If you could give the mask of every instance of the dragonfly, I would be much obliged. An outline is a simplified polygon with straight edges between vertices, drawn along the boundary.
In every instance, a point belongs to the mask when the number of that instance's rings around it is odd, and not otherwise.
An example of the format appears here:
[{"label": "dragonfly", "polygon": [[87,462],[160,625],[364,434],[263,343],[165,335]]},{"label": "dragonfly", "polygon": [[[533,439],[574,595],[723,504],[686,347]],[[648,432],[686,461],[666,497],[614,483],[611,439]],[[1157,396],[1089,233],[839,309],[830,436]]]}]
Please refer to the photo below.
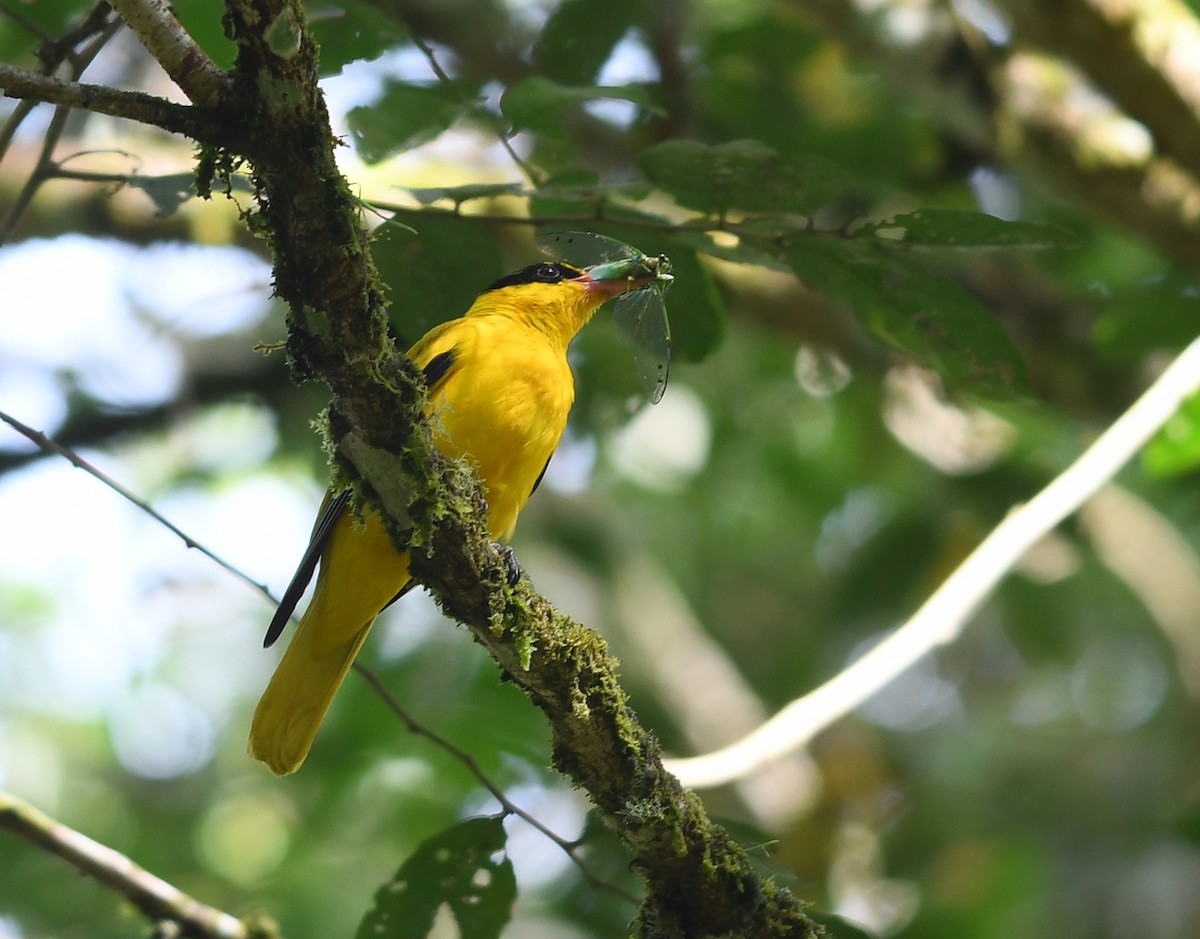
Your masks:
[{"label": "dragonfly", "polygon": [[667,384],[671,350],[671,334],[663,295],[674,279],[667,255],[649,256],[634,247],[594,233],[566,231],[540,234],[537,238],[538,247],[550,257],[574,266],[591,268],[594,275],[598,272],[606,279],[627,278],[630,287],[613,302],[613,316],[620,336],[634,347],[635,362],[650,404],[656,404],[662,399]]}]

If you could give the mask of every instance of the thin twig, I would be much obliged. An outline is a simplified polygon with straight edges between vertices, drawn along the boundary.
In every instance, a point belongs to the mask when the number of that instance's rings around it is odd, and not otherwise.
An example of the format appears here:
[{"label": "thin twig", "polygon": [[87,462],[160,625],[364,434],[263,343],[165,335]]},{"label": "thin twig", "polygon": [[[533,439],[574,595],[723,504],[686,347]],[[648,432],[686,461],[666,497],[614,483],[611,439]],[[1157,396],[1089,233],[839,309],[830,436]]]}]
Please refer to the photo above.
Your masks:
[{"label": "thin twig", "polygon": [[403,706],[387,688],[374,670],[356,661],[353,667],[370,685],[413,734],[424,737],[459,761],[500,804],[506,814],[514,815],[522,819],[563,850],[579,869],[585,881],[593,887],[609,891],[633,904],[638,904],[638,898],[619,887],[604,880],[590,870],[578,855],[579,843],[560,836],[530,813],[511,801],[500,787],[490,780],[472,755],[417,721]]},{"label": "thin twig", "polygon": [[[500,804],[506,812],[521,818],[566,852],[579,868],[585,881],[594,887],[610,891],[634,904],[638,902],[637,898],[593,873],[577,855],[579,845],[555,833],[532,815],[511,801],[499,786],[489,779],[472,755],[413,718],[372,669],[356,661],[353,666],[413,734],[424,737],[462,763]],[[228,572],[254,588],[275,604],[279,602],[265,584],[259,582],[194,539],[164,517],[151,506],[71,449],[0,410],[0,420],[28,439],[45,452],[63,457],[162,525],[182,540],[187,547],[196,549]],[[4,804],[0,800],[0,813]]]},{"label": "thin twig", "polygon": [[229,914],[199,902],[146,870],[124,855],[53,819],[9,793],[0,792],[0,827],[65,860],[77,869],[128,900],[153,922],[168,921],[177,923],[185,935],[218,939],[246,939],[266,933],[260,928],[253,928]]},{"label": "thin twig", "polygon": [[[438,80],[455,94],[463,104],[472,110],[479,110],[478,106],[464,95],[458,85],[439,63],[435,51],[411,26],[408,22],[404,22],[413,42],[425,56]],[[508,136],[493,122],[498,141],[517,167],[530,183],[536,186],[544,181],[540,174],[515,151]],[[403,14],[398,10],[394,12],[403,20]]]},{"label": "thin twig", "polygon": [[1024,506],[1015,508],[962,563],[904,625],[826,683],[794,701],[748,735],[718,751],[691,758],[668,761],[668,767],[685,785],[698,788],[719,786],[744,778],[766,763],[806,744],[818,733],[855,709],[929,652],[960,637],[971,616],[1027,550],[1108,483],[1200,386],[1200,338],[1192,342],[1141,397],[1072,464]]},{"label": "thin twig", "polygon": [[[72,79],[78,79],[99,53],[121,27],[119,19],[108,20],[107,4],[97,4],[81,24],[57,42],[44,42],[39,54],[45,76],[49,77],[64,60],[70,61]],[[36,164],[0,226],[0,246],[8,241],[45,178],[46,169],[52,164],[53,153],[65,129],[71,108],[63,103],[56,107],[44,137]],[[7,124],[0,143],[0,156],[6,151],[18,125],[32,109],[18,108]],[[75,53],[75,45],[95,36],[81,53]]]},{"label": "thin twig", "polygon": [[73,450],[59,443],[43,433],[27,425],[5,412],[0,411],[0,420],[28,439],[44,451],[61,456],[96,479],[169,530],[173,534],[180,538],[188,548],[196,550],[224,569],[277,603],[265,584],[257,581],[201,543],[197,541],[124,486],[90,463]]},{"label": "thin twig", "polygon": [[193,108],[140,92],[125,91],[104,86],[69,81],[42,75],[0,62],[0,92],[9,97],[67,106],[151,125],[204,142],[219,140],[223,125]]}]

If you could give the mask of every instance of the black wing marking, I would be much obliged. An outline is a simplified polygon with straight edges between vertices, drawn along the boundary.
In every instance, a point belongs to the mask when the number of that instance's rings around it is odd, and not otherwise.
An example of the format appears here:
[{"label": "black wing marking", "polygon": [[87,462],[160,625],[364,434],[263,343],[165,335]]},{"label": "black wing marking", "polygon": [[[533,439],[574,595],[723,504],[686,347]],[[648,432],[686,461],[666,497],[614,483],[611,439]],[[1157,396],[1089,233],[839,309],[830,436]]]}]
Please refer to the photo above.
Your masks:
[{"label": "black wing marking", "polygon": [[534,483],[530,492],[530,496],[537,491],[548,468],[552,455],[546,462]]},{"label": "black wing marking", "polygon": [[440,381],[447,375],[455,360],[455,354],[453,349],[437,354],[423,369],[427,391],[432,393]]},{"label": "black wing marking", "polygon": [[295,574],[288,586],[269,626],[264,639],[264,648],[268,648],[278,639],[312,578],[318,563],[337,522],[349,504],[352,492],[348,487],[326,504],[314,528],[312,536]]}]

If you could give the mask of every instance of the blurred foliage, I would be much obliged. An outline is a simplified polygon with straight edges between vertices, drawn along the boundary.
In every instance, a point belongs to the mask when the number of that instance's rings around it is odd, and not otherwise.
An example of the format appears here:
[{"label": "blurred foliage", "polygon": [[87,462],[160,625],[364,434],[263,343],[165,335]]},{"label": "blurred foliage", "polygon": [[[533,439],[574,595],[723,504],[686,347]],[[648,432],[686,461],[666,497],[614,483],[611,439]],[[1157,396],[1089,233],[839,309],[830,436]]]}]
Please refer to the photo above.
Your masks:
[{"label": "blurred foliage", "polygon": [[[538,5],[469,0],[313,0],[310,10],[351,182],[362,195],[401,341],[463,311],[484,285],[537,257],[534,230],[591,230],[672,258],[673,382],[657,409],[644,406],[629,350],[599,317],[573,349],[579,395],[568,439],[524,517],[515,545],[526,571],[560,608],[602,631],[622,660],[635,709],[674,754],[715,747],[832,675],[906,617],[1005,513],[1064,468],[1198,330],[1195,273],[1168,244],[1140,237],[1143,202],[1123,202],[1042,135],[1015,131],[996,76],[1016,50],[1012,35],[946,4],[739,3],[570,1]],[[265,911],[290,939],[371,933],[384,922],[435,923],[433,935],[497,935],[512,914],[505,936],[623,936],[638,886],[621,847],[551,771],[544,723],[477,648],[415,595],[383,616],[363,655],[417,720],[461,747],[516,802],[570,840],[589,875],[523,821],[504,821],[469,765],[404,727],[362,680],[349,679],[300,774],[276,781],[244,756],[244,732],[271,661],[256,650],[271,609],[146,522],[106,514],[109,494],[0,438],[0,508],[47,504],[21,536],[22,567],[0,568],[0,783],[207,903],[239,915]],[[962,637],[817,739],[809,755],[703,797],[783,884],[828,914],[832,934],[968,939],[1007,935],[1192,937],[1200,930],[1200,761],[1196,747],[1200,414],[1193,400],[1118,481],[1127,500],[1065,525],[1025,560]],[[108,359],[83,338],[93,318],[80,307],[41,359],[19,337],[61,310],[63,291],[100,273],[60,268],[32,286],[21,283],[22,250],[47,237],[64,252],[78,233],[140,253],[161,240],[235,244],[262,255],[226,203],[188,200],[191,148],[92,117],[72,120],[58,158],[113,173],[112,150],[137,154],[138,178],[119,192],[50,179],[4,250],[0,409],[28,401],[47,429],[91,452],[258,578],[284,583],[325,480],[312,427],[322,390],[290,387],[279,357],[247,353],[280,337],[281,312],[268,307],[226,324],[228,264],[198,248],[189,274],[127,275],[111,316],[141,328]],[[6,838],[0,853],[0,936],[118,937],[145,931],[115,898],[41,852]],[[40,38],[62,35],[91,4],[45,0],[0,9],[0,61],[34,68]],[[162,80],[125,35],[98,60],[96,80],[163,93]],[[217,0],[178,0],[179,18],[222,66],[233,62]],[[30,175],[45,120],[26,123],[0,167],[0,204],[7,204]],[[158,391],[134,400],[120,363],[166,369]],[[191,279],[213,288],[188,326],[169,303]],[[1096,534],[1104,524],[1131,534],[1124,553]]]}]

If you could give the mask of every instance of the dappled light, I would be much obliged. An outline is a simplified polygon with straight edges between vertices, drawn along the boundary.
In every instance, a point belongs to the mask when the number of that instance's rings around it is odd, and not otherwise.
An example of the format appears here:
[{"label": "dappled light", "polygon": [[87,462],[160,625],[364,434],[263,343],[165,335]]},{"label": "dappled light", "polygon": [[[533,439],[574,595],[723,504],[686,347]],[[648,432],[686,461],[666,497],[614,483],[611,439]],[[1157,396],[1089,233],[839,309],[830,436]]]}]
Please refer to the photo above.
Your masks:
[{"label": "dappled light", "polygon": [[[1200,933],[1196,704],[1200,697],[1200,285],[1200,4],[1063,0],[816,0],[701,3],[211,0],[173,5],[62,0],[0,5],[0,937],[184,935],[215,939],[367,937],[990,939],[995,936],[1190,939]],[[277,668],[286,706],[252,716]]]}]

